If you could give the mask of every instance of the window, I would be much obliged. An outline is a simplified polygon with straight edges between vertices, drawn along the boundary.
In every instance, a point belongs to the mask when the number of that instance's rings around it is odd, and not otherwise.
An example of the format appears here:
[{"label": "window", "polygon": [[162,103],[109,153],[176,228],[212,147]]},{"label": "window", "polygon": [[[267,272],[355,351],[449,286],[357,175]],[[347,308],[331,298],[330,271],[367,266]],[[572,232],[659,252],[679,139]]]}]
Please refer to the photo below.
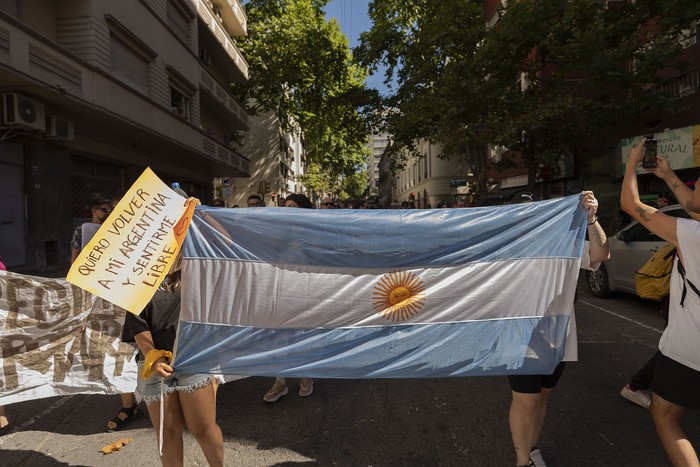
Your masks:
[{"label": "window", "polygon": [[172,29],[176,36],[189,45],[190,31],[190,26],[192,19],[191,12],[187,6],[181,5],[179,1],[175,0],[170,0],[167,5],[167,20],[169,25]]},{"label": "window", "polygon": [[118,37],[113,34],[110,37],[111,53],[111,69],[114,76],[135,89],[147,95],[148,87],[148,73],[149,61],[142,55],[136,52],[136,50]]},{"label": "window", "polygon": [[190,115],[191,115],[190,103],[190,99],[187,95],[171,85],[170,89],[171,111],[183,119],[187,121],[191,121]]},{"label": "window", "polygon": [[149,70],[150,65],[157,55],[152,49],[112,16],[104,15],[110,30],[110,65],[113,76],[133,88],[143,93],[148,94]]}]

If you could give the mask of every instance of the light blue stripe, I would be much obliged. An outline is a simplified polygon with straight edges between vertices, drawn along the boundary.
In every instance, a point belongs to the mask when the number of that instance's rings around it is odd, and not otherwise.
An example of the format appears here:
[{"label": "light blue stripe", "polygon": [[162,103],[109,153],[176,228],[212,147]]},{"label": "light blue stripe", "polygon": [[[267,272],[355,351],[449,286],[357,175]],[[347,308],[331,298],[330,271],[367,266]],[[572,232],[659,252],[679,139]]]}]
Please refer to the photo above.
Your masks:
[{"label": "light blue stripe", "polygon": [[[315,210],[280,208],[227,209],[198,207],[183,248],[185,258],[214,258],[268,262],[274,264],[304,264],[320,266],[383,268],[438,267],[504,259],[556,257],[579,258],[582,250],[586,219],[585,212],[580,206],[579,195],[535,203],[481,208],[431,210]],[[230,240],[216,229],[226,231]],[[212,226],[211,219],[216,220],[216,228]]]},{"label": "light blue stripe", "polygon": [[[568,317],[527,318],[427,325],[401,325],[377,327],[324,329],[266,329],[180,322],[175,368],[179,372],[291,377],[343,378],[413,378],[523,374],[551,374],[563,357]],[[538,358],[525,358],[528,346]]]}]

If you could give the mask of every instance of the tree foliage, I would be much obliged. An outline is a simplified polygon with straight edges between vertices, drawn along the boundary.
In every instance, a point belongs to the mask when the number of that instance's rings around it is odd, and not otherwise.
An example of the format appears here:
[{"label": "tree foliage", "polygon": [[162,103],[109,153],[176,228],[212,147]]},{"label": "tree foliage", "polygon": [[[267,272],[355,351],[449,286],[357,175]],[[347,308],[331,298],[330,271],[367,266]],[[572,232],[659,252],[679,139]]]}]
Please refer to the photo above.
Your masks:
[{"label": "tree foliage", "polygon": [[353,172],[362,161],[363,150],[369,130],[369,122],[360,111],[375,100],[376,93],[365,88],[366,69],[353,62],[347,40],[335,20],[325,21],[323,10],[327,0],[252,0],[246,4],[248,19],[248,36],[240,40],[239,44],[249,64],[250,79],[247,83],[234,85],[234,90],[243,101],[251,104],[250,112],[260,109],[274,112],[286,129],[298,124],[303,134],[307,161],[336,179],[340,174]]},{"label": "tree foliage", "polygon": [[387,130],[393,137],[392,155],[395,167],[400,167],[418,139],[423,138],[442,145],[444,157],[466,157],[474,171],[485,177],[487,164],[483,143],[500,145],[521,154],[531,173],[530,182],[534,184],[535,169],[541,164],[550,164],[573,150],[596,131],[630,116],[621,111],[631,102],[637,103],[637,108],[658,109],[669,103],[662,94],[647,92],[650,87],[661,82],[664,70],[677,68],[682,31],[690,28],[700,16],[700,2],[685,0],[615,2],[608,8],[599,0],[509,2],[495,27],[485,29],[481,0],[374,0],[369,11],[374,27],[361,37],[361,44],[356,53],[363,65],[375,67],[382,62],[389,70],[389,79],[396,75],[397,90],[385,100]]},{"label": "tree foliage", "polygon": [[366,170],[359,170],[361,171],[347,175],[342,178],[340,189],[338,196],[340,200],[344,201],[348,199],[360,199],[365,196],[368,184],[368,175]]}]

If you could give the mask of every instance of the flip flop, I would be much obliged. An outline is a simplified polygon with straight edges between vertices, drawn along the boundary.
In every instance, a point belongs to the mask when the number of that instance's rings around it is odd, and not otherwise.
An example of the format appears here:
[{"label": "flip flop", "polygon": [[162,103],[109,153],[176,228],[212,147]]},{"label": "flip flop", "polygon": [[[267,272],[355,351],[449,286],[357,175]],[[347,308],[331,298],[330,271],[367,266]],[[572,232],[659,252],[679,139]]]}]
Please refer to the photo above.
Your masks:
[{"label": "flip flop", "polygon": [[[107,428],[107,432],[112,432],[121,430],[127,423],[138,419],[142,417],[144,413],[138,410],[138,405],[133,405],[135,406],[128,408],[123,406],[118,413],[117,416],[110,420],[112,422],[115,424],[114,428]],[[118,416],[122,413],[127,416],[123,419]]]}]

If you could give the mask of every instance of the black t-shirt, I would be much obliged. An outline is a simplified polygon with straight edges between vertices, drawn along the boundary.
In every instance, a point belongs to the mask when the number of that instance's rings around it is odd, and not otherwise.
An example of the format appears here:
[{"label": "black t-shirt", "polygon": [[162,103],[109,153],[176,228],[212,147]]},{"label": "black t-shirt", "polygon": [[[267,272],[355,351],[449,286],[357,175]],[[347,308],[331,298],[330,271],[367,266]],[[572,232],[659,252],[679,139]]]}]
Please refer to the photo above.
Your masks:
[{"label": "black t-shirt", "polygon": [[[172,351],[174,346],[179,318],[181,300],[180,291],[171,292],[159,289],[143,311],[137,316],[132,313],[127,313],[121,341],[128,342],[135,342],[135,336],[146,331],[150,331],[153,337],[155,349]],[[137,360],[142,361],[144,357],[140,351]]]}]

